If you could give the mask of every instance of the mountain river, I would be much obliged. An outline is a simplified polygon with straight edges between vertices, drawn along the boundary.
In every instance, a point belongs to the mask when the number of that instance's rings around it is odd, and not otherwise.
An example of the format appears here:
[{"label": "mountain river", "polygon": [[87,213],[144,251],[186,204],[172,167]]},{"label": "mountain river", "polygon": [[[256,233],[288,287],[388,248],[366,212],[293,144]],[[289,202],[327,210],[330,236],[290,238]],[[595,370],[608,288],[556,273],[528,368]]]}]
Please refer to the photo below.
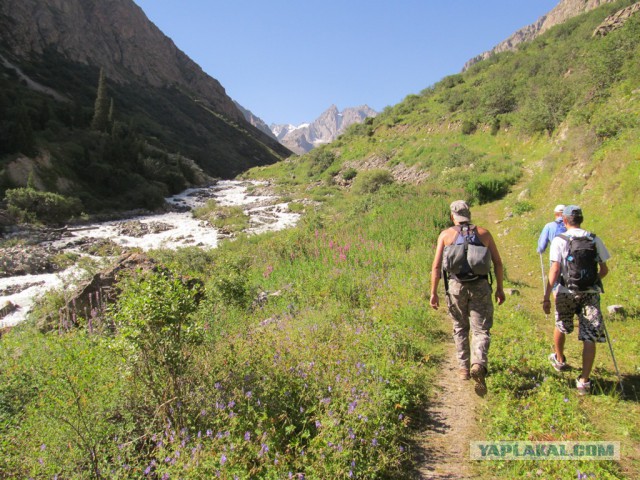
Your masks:
[{"label": "mountain river", "polygon": [[[67,228],[59,238],[40,245],[59,252],[82,253],[77,247],[88,242],[109,240],[123,247],[139,248],[145,251],[160,248],[175,249],[188,246],[197,246],[204,249],[216,248],[224,234],[207,223],[192,216],[191,210],[213,199],[221,206],[241,206],[249,218],[249,227],[245,233],[254,234],[279,230],[295,225],[299,218],[299,214],[290,212],[287,203],[282,203],[270,193],[266,182],[229,180],[221,181],[210,187],[189,189],[165,200],[180,211],[91,224]],[[25,319],[37,297],[52,288],[58,288],[70,283],[83,272],[76,265],[54,273],[30,274],[0,278],[0,316],[0,327],[12,326]],[[138,225],[137,232],[132,232],[127,225]]]}]

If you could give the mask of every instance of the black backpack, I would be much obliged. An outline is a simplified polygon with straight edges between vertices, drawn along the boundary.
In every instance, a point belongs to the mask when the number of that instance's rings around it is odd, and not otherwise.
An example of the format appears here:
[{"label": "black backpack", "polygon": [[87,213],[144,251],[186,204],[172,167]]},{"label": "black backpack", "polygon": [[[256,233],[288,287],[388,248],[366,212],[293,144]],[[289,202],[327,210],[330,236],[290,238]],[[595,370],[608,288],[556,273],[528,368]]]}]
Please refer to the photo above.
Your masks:
[{"label": "black backpack", "polygon": [[557,235],[568,243],[568,254],[566,260],[566,275],[561,275],[561,283],[571,290],[585,291],[595,286],[599,283],[598,267],[598,254],[595,241],[596,235],[588,232],[586,236],[578,237],[567,236],[563,234]]}]

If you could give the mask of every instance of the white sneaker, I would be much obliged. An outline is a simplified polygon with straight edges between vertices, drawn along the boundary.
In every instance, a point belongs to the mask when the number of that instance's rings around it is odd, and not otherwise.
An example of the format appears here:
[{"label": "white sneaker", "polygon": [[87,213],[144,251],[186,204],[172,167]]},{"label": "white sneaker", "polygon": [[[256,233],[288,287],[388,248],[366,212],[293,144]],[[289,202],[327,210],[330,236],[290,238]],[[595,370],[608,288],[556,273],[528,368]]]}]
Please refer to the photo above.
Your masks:
[{"label": "white sneaker", "polygon": [[590,389],[591,385],[590,380],[584,381],[579,377],[576,380],[576,385],[578,392],[579,395],[586,395],[590,393]]},{"label": "white sneaker", "polygon": [[558,361],[555,353],[551,353],[548,358],[555,370],[559,371],[559,372],[568,370],[570,367],[564,362],[560,362]]}]

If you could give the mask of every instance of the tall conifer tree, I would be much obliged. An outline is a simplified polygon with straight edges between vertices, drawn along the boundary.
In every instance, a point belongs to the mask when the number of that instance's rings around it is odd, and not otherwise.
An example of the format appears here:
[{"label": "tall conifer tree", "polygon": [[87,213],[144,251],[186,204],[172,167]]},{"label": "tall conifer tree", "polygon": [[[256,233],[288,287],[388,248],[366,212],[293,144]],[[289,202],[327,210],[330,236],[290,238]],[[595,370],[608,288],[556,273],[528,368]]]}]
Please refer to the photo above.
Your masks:
[{"label": "tall conifer tree", "polygon": [[106,81],[105,78],[104,71],[101,67],[99,79],[97,94],[94,109],[94,114],[91,125],[92,129],[100,131],[105,131],[108,125],[109,107],[109,101],[107,95]]}]

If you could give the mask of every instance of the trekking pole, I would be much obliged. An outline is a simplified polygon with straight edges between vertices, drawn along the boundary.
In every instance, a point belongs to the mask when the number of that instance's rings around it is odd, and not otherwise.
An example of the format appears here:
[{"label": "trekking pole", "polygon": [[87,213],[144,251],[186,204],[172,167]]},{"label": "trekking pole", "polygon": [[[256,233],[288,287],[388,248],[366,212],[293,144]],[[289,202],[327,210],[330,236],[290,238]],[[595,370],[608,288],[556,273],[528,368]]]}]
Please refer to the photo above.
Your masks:
[{"label": "trekking pole", "polygon": [[[542,276],[543,291],[543,295],[545,294],[547,285],[546,286],[544,269],[543,258],[542,253],[540,253],[541,272]],[[545,313],[545,319],[548,320],[548,314]]]},{"label": "trekking pole", "polygon": [[611,341],[606,326],[606,324],[603,316],[602,320],[602,323],[605,334],[605,336],[607,340],[614,365],[621,389],[621,393],[624,393],[623,385],[620,373],[617,364],[614,354]]}]

